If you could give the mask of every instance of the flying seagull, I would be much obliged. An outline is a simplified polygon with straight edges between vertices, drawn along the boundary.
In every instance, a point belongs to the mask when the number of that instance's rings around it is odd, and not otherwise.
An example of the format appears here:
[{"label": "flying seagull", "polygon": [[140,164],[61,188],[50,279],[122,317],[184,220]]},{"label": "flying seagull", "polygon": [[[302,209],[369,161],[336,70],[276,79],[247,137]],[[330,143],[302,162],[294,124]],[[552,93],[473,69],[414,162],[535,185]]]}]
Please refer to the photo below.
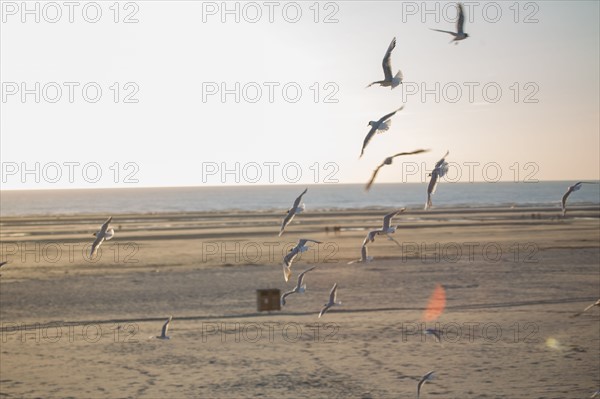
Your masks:
[{"label": "flying seagull", "polygon": [[357,260],[355,260],[348,262],[348,264],[361,263],[367,263],[373,260],[373,256],[368,256],[367,247],[367,243],[368,235],[365,239],[361,248],[361,258]]},{"label": "flying seagull", "polygon": [[337,305],[341,305],[342,301],[336,301],[337,285],[335,282],[330,292],[329,299],[328,303],[324,304],[324,305],[319,314],[319,318],[323,315],[333,306]]},{"label": "flying seagull", "polygon": [[397,215],[405,211],[405,208],[402,209],[395,211],[384,216],[383,225],[381,229],[377,230],[371,231],[365,240],[369,239],[372,243],[374,240],[374,236],[384,234],[388,239],[388,240],[392,241],[401,248],[401,244],[397,242],[394,238],[392,238],[389,234],[395,233],[396,229],[400,226],[391,226],[391,219]]},{"label": "flying seagull", "polygon": [[365,189],[368,191],[374,182],[377,175],[379,171],[383,166],[392,164],[394,158],[399,156],[419,154],[420,153],[427,152],[430,150],[421,149],[420,149],[410,152],[401,152],[386,158],[373,172],[372,176],[367,184]]},{"label": "flying seagull", "polygon": [[7,261],[2,261],[4,262],[0,262],[0,267],[1,267],[8,263]]},{"label": "flying seagull", "polygon": [[447,151],[443,158],[439,160],[436,164],[434,170],[428,175],[432,177],[431,178],[427,191],[427,201],[424,209],[427,210],[432,206],[432,202],[431,197],[435,192],[438,182],[439,178],[443,177],[447,173],[448,169],[448,164],[445,160],[449,153],[449,151]]},{"label": "flying seagull", "polygon": [[390,233],[394,233],[398,226],[391,226],[391,219],[395,216],[405,211],[405,208],[395,211],[384,216],[383,224],[381,229],[372,230],[368,233],[363,242],[363,247],[370,243],[375,241],[375,237],[378,235],[384,234],[390,241],[394,241],[397,245],[401,245],[395,240],[389,236]]},{"label": "flying seagull", "polygon": [[430,371],[421,378],[418,384],[417,389],[417,399],[420,397],[420,391],[423,384],[427,381],[431,379],[434,373],[434,371]]},{"label": "flying seagull", "polygon": [[374,242],[375,238],[375,236],[380,234],[381,232],[381,230],[373,230],[369,232],[365,238],[362,245],[365,246],[369,243]]},{"label": "flying seagull", "polygon": [[600,300],[599,298],[596,302],[588,306],[582,311],[578,313],[577,313],[570,317],[577,317],[585,312],[595,306],[600,306]]},{"label": "flying seagull", "polygon": [[466,39],[469,35],[464,32],[464,12],[463,7],[461,3],[457,3],[458,14],[457,27],[456,25],[457,32],[435,29],[429,28],[432,30],[436,31],[451,34],[454,38],[450,43],[458,44],[458,41]]},{"label": "flying seagull", "polygon": [[399,69],[395,76],[392,76],[392,71],[390,59],[392,50],[396,47],[396,38],[394,37],[389,46],[382,61],[382,65],[384,73],[384,80],[378,81],[373,82],[366,87],[370,87],[375,84],[385,87],[391,87],[393,89],[402,83],[403,76],[401,71]]},{"label": "flying seagull", "polygon": [[364,140],[359,159],[363,155],[366,147],[371,140],[375,133],[380,133],[389,130],[391,123],[390,118],[397,112],[403,109],[405,106],[401,106],[400,108],[384,116],[377,121],[370,121],[367,126],[371,126],[371,128]]},{"label": "flying seagull", "polygon": [[392,218],[405,211],[406,209],[407,208],[402,208],[398,210],[397,210],[386,215],[384,217],[382,229],[381,229],[379,234],[386,234],[395,233],[396,229],[400,226],[391,226],[391,222]]},{"label": "flying seagull", "polygon": [[307,187],[294,202],[293,206],[287,211],[287,214],[283,220],[279,234],[280,237],[283,233],[285,228],[291,222],[295,215],[300,213],[305,210],[305,204],[301,202],[303,196],[308,191]]},{"label": "flying seagull", "polygon": [[594,392],[590,398],[590,399],[598,397],[600,397],[600,390],[596,390],[598,391]]},{"label": "flying seagull", "polygon": [[577,191],[581,188],[583,184],[595,184],[597,183],[585,182],[577,182],[577,183],[571,186],[569,186],[566,192],[563,196],[561,202],[562,210],[562,212],[563,218],[566,214],[566,201],[572,192]]},{"label": "flying seagull", "polygon": [[154,338],[166,340],[170,339],[170,337],[166,335],[168,331],[170,323],[172,319],[172,316],[170,316],[166,321],[162,328],[161,335],[159,336],[157,336]]},{"label": "flying seagull", "polygon": [[93,257],[97,250],[104,241],[105,240],[110,240],[114,235],[114,229],[108,229],[109,224],[113,217],[109,217],[105,223],[101,227],[99,231],[92,234],[96,237],[93,243],[91,248],[90,257]]},{"label": "flying seagull", "polygon": [[283,307],[286,303],[285,298],[290,295],[295,293],[299,293],[303,294],[305,292],[306,288],[306,284],[304,283],[303,282],[305,274],[311,271],[317,267],[318,266],[314,266],[310,268],[301,273],[298,277],[297,283],[296,287],[292,290],[283,294],[281,298],[281,304]]},{"label": "flying seagull", "polygon": [[319,244],[323,242],[309,239],[300,239],[295,247],[291,249],[289,253],[284,257],[283,262],[283,266],[284,278],[287,283],[291,275],[291,266],[294,260],[298,254],[306,251],[310,248],[304,244],[308,242],[313,242]]},{"label": "flying seagull", "polygon": [[[375,236],[383,234],[387,235],[391,233],[394,233],[399,226],[391,226],[391,222],[392,218],[405,211],[406,208],[402,208],[384,216],[382,228],[370,231],[363,241],[363,246],[375,240]],[[388,236],[389,240],[392,238]]]},{"label": "flying seagull", "polygon": [[434,329],[435,328],[428,328],[423,331],[423,333],[426,335],[433,335],[435,338],[436,342],[441,343],[441,337],[442,331]]}]

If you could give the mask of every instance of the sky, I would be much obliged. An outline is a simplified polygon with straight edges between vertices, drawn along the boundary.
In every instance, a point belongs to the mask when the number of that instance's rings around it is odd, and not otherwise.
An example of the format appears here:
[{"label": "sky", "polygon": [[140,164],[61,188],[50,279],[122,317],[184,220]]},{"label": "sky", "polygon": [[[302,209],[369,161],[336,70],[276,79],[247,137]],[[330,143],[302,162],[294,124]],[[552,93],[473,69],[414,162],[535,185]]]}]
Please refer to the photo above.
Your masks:
[{"label": "sky", "polygon": [[[456,10],[454,2],[339,1],[331,2],[228,2],[225,9],[222,2],[158,1],[113,2],[75,2],[72,10],[62,2],[1,2],[0,40],[0,148],[2,189],[99,188],[244,184],[366,183],[375,167],[393,153],[429,148],[428,153],[397,159],[379,173],[378,182],[422,182],[437,161],[449,150],[450,180],[465,181],[599,180],[600,176],[600,107],[599,92],[600,7],[598,1],[465,2],[467,40],[449,45],[450,35],[429,29],[455,30]],[[405,82],[395,89],[364,86],[383,77],[381,61],[393,37],[398,41],[391,57],[392,71],[402,70]],[[394,116],[389,130],[374,137],[359,160],[360,150],[370,122],[404,105],[404,109]]]}]

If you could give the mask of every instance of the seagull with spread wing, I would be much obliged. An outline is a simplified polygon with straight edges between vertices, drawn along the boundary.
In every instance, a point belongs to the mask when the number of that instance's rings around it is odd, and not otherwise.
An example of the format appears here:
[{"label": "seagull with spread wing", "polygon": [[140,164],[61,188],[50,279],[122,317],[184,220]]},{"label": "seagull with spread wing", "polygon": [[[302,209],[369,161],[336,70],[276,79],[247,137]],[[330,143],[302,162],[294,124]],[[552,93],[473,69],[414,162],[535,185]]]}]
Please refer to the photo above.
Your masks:
[{"label": "seagull with spread wing", "polygon": [[361,248],[361,258],[359,259],[348,262],[347,264],[362,263],[367,263],[373,260],[373,256],[368,256],[367,245],[368,235],[365,239]]},{"label": "seagull with spread wing", "polygon": [[401,213],[405,211],[405,208],[392,212],[384,216],[382,228],[369,231],[369,232],[363,241],[361,249],[361,258],[347,263],[350,264],[361,262],[369,262],[373,260],[373,256],[368,256],[367,249],[367,244],[374,242],[377,235],[385,235],[390,240],[397,244],[395,245],[402,246],[396,240],[392,238],[389,234],[394,233],[399,226],[391,226],[391,222],[392,218]]},{"label": "seagull with spread wing", "polygon": [[337,294],[337,283],[335,283],[332,288],[330,292],[329,299],[328,303],[324,304],[323,307],[320,312],[318,317],[321,318],[332,306],[341,305],[342,302],[336,300]]},{"label": "seagull with spread wing", "polygon": [[402,208],[398,210],[385,215],[383,221],[382,229],[378,229],[370,231],[363,241],[363,246],[365,246],[369,243],[374,242],[376,236],[382,234],[387,236],[389,240],[396,242],[398,244],[394,239],[389,236],[389,234],[394,233],[399,226],[391,226],[391,222],[392,218],[405,211],[407,208]]},{"label": "seagull with spread wing", "polygon": [[584,184],[596,184],[598,183],[586,182],[577,182],[577,183],[571,186],[569,186],[566,192],[563,196],[561,202],[562,212],[563,218],[566,214],[566,203],[567,199],[574,191],[578,191],[582,186]]},{"label": "seagull with spread wing", "polygon": [[595,306],[599,306],[600,308],[600,299],[597,300],[597,301],[593,303],[588,306],[582,311],[577,313],[570,317],[577,317]]},{"label": "seagull with spread wing", "polygon": [[423,333],[426,335],[432,335],[434,336],[437,343],[441,343],[441,338],[442,332],[441,330],[437,330],[433,328],[428,328],[423,331]]},{"label": "seagull with spread wing", "polygon": [[395,76],[392,76],[391,59],[391,51],[395,48],[396,44],[396,40],[395,36],[389,45],[382,62],[382,65],[384,73],[384,80],[378,81],[373,82],[366,87],[370,87],[375,84],[385,87],[390,87],[393,89],[402,83],[403,76],[401,71],[399,69]]},{"label": "seagull with spread wing", "polygon": [[381,133],[385,131],[389,130],[390,126],[391,126],[391,122],[390,118],[397,112],[403,109],[405,107],[401,105],[401,107],[394,111],[384,116],[377,121],[370,121],[367,125],[372,127],[365,137],[361,151],[360,157],[362,157],[365,149],[368,144],[376,133]]},{"label": "seagull with spread wing", "polygon": [[374,242],[375,238],[375,236],[380,234],[382,230],[378,229],[376,230],[369,231],[369,232],[365,238],[362,245],[365,246],[369,243]]},{"label": "seagull with spread wing", "polygon": [[102,243],[106,240],[112,239],[114,235],[114,229],[108,229],[109,224],[112,220],[112,217],[109,217],[107,221],[103,224],[98,232],[92,233],[96,238],[92,245],[91,251],[90,253],[90,257],[93,257]]},{"label": "seagull with spread wing", "polygon": [[286,215],[282,222],[279,234],[280,237],[283,233],[285,228],[291,222],[295,215],[300,213],[305,210],[305,204],[301,202],[303,196],[308,191],[307,187],[296,199],[292,207],[288,210]]},{"label": "seagull with spread wing", "polygon": [[383,225],[380,230],[376,230],[376,234],[379,235],[384,234],[389,240],[394,242],[397,246],[401,247],[401,244],[389,235],[394,233],[399,226],[391,226],[391,219],[397,215],[405,211],[405,208],[395,211],[384,216]]},{"label": "seagull with spread wing", "polygon": [[295,247],[291,249],[289,253],[284,257],[283,262],[283,268],[284,278],[287,283],[291,275],[291,267],[294,260],[298,254],[308,251],[309,247],[305,245],[309,242],[317,243],[318,244],[323,243],[315,240],[307,239],[300,239]]},{"label": "seagull with spread wing", "polygon": [[379,171],[383,166],[392,164],[394,158],[401,156],[418,154],[420,153],[427,152],[430,150],[421,149],[420,149],[410,152],[401,152],[386,158],[373,172],[372,176],[367,184],[365,189],[368,191],[371,187],[374,182],[377,175]]},{"label": "seagull with spread wing", "polygon": [[303,294],[306,290],[306,285],[303,281],[306,274],[307,273],[315,269],[318,266],[314,266],[310,268],[301,273],[298,277],[296,288],[295,286],[294,289],[283,294],[281,298],[281,304],[283,307],[286,303],[286,302],[285,298],[290,295],[297,293]]},{"label": "seagull with spread wing", "polygon": [[380,229],[378,234],[384,234],[386,235],[394,233],[399,226],[391,226],[391,222],[392,218],[405,211],[406,209],[407,208],[402,208],[384,216],[382,228]]},{"label": "seagull with spread wing", "polygon": [[454,37],[451,43],[459,44],[457,42],[465,39],[470,36],[464,32],[464,19],[465,19],[463,7],[461,3],[457,3],[458,18],[457,23],[457,27],[456,25],[457,32],[448,31],[430,28],[430,29],[435,31],[449,34]]},{"label": "seagull with spread wing", "polygon": [[431,178],[427,191],[427,201],[424,209],[427,210],[432,206],[432,202],[431,197],[435,193],[439,179],[447,174],[448,168],[448,162],[445,161],[445,158],[449,155],[449,151],[447,151],[443,158],[438,161],[435,166],[433,171],[428,175],[432,177]]},{"label": "seagull with spread wing", "polygon": [[[171,338],[168,336],[167,335],[170,323],[172,320],[172,316],[170,316],[166,321],[163,326],[161,331],[161,335],[160,336],[156,336],[153,338],[165,340],[169,340]],[[152,338],[154,337],[149,337]]]},{"label": "seagull with spread wing", "polygon": [[428,380],[432,379],[434,372],[435,371],[430,371],[421,378],[417,386],[417,399],[420,398],[420,392],[422,387]]}]

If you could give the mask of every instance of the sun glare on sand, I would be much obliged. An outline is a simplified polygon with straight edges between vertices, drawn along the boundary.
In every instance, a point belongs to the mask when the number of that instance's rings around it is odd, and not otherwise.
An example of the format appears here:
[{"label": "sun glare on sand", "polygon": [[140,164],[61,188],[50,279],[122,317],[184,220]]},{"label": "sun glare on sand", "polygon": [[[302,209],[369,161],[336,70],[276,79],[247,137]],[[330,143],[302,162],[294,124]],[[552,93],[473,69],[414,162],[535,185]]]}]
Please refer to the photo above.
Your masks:
[{"label": "sun glare on sand", "polygon": [[561,344],[560,343],[557,339],[550,337],[546,339],[546,346],[551,349],[556,350],[561,350],[562,348]]},{"label": "sun glare on sand", "polygon": [[435,320],[440,317],[444,310],[446,305],[446,297],[445,290],[441,284],[438,284],[435,289],[429,300],[427,307],[424,312],[423,317],[423,321],[431,321]]}]

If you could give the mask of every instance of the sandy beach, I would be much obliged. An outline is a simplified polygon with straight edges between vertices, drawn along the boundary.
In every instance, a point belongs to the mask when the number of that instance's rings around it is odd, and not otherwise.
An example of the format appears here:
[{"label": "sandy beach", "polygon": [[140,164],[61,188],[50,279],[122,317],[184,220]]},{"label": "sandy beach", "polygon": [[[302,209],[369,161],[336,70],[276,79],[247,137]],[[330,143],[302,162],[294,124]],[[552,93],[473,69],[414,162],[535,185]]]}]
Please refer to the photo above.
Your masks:
[{"label": "sandy beach", "polygon": [[[281,212],[112,215],[116,238],[103,244],[96,260],[87,257],[94,233],[109,215],[1,218],[1,260],[10,262],[0,269],[1,397],[123,397],[414,398],[419,377],[435,369],[435,377],[422,388],[421,398],[587,398],[600,388],[600,309],[596,306],[578,317],[570,317],[600,297],[600,211],[599,207],[572,207],[563,219],[556,208],[516,208],[408,210],[393,221],[400,226],[394,236],[398,244],[379,236],[368,248],[373,262],[346,264],[360,257],[360,247],[367,230],[380,227],[383,209],[307,213],[295,218],[282,237],[277,237]],[[282,311],[257,312],[256,289],[273,289],[292,290],[299,272],[313,265],[319,266],[306,277],[307,293],[290,296]],[[300,237],[323,241],[294,261],[291,281],[284,282],[281,260]],[[425,321],[422,316],[432,293],[439,283],[447,295],[444,312],[435,320]],[[343,302],[321,318],[316,317],[334,282],[338,282],[338,299]],[[171,315],[170,340],[148,339],[159,334],[164,321]],[[441,343],[421,331],[430,327],[442,331]]]}]

